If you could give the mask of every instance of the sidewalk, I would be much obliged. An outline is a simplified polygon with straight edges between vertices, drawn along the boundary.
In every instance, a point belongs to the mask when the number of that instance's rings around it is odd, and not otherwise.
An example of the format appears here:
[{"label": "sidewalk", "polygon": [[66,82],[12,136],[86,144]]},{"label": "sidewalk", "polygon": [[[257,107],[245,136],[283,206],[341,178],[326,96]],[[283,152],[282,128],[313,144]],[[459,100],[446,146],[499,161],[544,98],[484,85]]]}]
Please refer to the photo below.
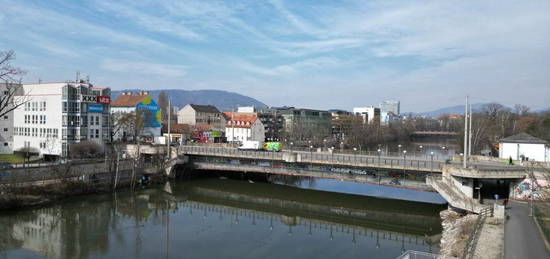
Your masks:
[{"label": "sidewalk", "polygon": [[525,203],[510,201],[509,206],[506,212],[509,217],[505,226],[505,247],[504,258],[509,259],[538,258],[550,258],[550,254],[546,249],[542,236],[534,222],[532,217],[529,216],[529,211],[530,209],[527,203]]}]

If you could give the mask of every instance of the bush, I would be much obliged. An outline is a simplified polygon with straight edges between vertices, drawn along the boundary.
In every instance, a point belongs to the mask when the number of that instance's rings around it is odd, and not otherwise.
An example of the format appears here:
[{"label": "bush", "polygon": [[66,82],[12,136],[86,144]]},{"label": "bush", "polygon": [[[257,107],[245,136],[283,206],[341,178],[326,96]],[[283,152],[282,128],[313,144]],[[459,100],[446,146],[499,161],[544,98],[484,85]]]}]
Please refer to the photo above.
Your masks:
[{"label": "bush", "polygon": [[103,147],[97,143],[92,141],[81,141],[83,142],[76,143],[71,145],[69,151],[70,157],[73,158],[92,158],[101,157],[103,154]]}]

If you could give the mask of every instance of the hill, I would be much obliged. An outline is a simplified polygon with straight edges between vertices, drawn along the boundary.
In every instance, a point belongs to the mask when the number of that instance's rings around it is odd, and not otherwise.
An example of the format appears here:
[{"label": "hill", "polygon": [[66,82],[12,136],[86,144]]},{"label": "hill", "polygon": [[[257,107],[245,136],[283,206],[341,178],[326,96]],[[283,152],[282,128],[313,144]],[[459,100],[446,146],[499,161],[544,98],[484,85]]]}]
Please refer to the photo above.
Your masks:
[{"label": "hill", "polygon": [[[455,106],[452,106],[446,107],[431,111],[426,112],[414,113],[412,114],[417,115],[424,116],[434,118],[436,118],[443,114],[459,114],[463,115],[464,113],[465,105],[459,105]],[[488,103],[475,103],[477,104],[472,104],[472,108],[474,111],[480,109],[484,106]],[[510,108],[505,106],[505,108],[512,109]]]},{"label": "hill", "polygon": [[253,98],[236,93],[219,90],[182,90],[174,89],[150,90],[128,89],[129,90],[112,91],[111,95],[112,99],[116,99],[122,92],[130,92],[134,93],[142,91],[146,91],[156,100],[158,100],[158,96],[161,91],[164,91],[170,99],[173,106],[176,106],[181,109],[188,104],[212,105],[217,107],[221,111],[234,109],[240,106],[267,106],[266,104]]}]

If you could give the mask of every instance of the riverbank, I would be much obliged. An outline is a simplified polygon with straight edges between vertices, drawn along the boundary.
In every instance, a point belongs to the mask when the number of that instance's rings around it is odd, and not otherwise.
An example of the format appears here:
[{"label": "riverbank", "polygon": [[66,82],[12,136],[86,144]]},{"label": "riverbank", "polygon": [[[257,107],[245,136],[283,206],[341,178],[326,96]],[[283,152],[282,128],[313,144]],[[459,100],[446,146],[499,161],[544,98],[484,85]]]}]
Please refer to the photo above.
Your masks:
[{"label": "riverbank", "polygon": [[[461,258],[472,236],[476,227],[476,222],[479,216],[474,214],[463,215],[448,209],[440,213],[442,221],[443,232],[440,244],[440,258],[448,259],[455,258]],[[478,230],[478,236],[473,239],[475,243],[473,252],[473,258],[492,259],[499,259],[503,257],[504,249],[504,218],[492,217],[486,217],[482,222]]]},{"label": "riverbank", "polygon": [[[36,185],[31,185],[11,187],[2,186],[0,190],[0,211],[10,210],[14,210],[31,207],[38,207],[47,206],[69,197],[99,193],[104,193],[113,191],[109,184],[77,181],[60,181],[55,183]],[[129,180],[121,181],[117,184],[117,190],[122,189],[130,188],[131,184]],[[163,178],[152,178],[149,182],[153,184],[162,182]]]}]

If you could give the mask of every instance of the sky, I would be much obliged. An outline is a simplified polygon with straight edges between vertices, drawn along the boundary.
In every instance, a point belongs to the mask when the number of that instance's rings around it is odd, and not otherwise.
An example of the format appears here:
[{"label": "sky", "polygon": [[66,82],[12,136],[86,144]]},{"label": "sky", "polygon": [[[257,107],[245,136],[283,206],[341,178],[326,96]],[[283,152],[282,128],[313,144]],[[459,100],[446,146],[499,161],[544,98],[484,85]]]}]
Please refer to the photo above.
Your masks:
[{"label": "sky", "polygon": [[403,111],[421,112],[463,103],[466,95],[470,95],[474,103],[495,101],[510,106],[520,103],[535,109],[550,108],[550,0],[515,1],[511,0],[487,1],[450,0],[440,1],[409,1],[267,0],[227,0],[223,1],[195,0],[114,1],[92,0],[57,1],[53,0],[0,0],[0,50],[13,49],[18,56],[14,64],[27,71],[23,82],[41,82],[74,80],[77,70],[82,76],[89,75],[91,83],[116,89],[216,89],[230,91],[253,97],[271,106],[291,106],[321,109],[351,109],[358,106],[377,105],[384,100],[400,100]]}]

